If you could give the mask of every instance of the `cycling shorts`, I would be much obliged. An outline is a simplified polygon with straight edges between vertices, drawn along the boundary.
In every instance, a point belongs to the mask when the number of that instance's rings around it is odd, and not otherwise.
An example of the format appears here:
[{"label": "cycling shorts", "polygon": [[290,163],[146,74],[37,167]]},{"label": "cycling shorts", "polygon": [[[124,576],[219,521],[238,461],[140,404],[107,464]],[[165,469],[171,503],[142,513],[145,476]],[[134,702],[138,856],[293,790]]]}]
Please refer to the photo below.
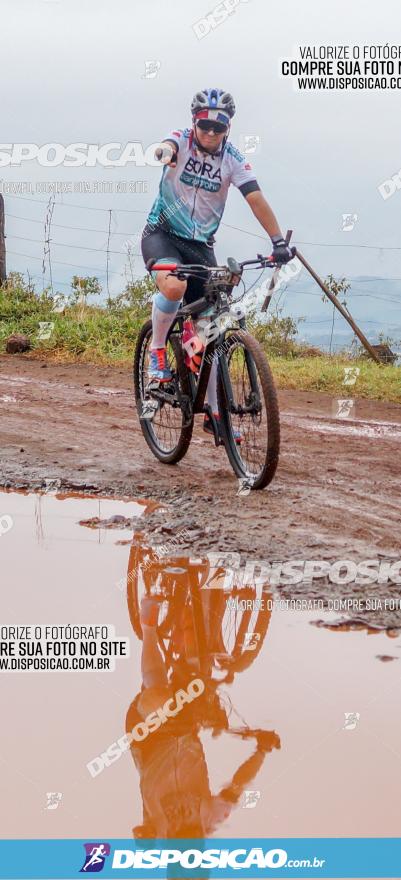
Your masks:
[{"label": "cycling shorts", "polygon": [[[152,259],[156,261],[170,259],[175,262],[186,265],[191,264],[201,264],[205,266],[215,267],[217,263],[213,247],[205,242],[185,239],[177,236],[168,229],[146,225],[142,237],[141,245],[142,253],[145,264]],[[203,283],[201,279],[190,278],[187,282],[187,288],[184,299],[185,304],[192,303],[203,295]],[[149,271],[153,274],[150,266]]]}]

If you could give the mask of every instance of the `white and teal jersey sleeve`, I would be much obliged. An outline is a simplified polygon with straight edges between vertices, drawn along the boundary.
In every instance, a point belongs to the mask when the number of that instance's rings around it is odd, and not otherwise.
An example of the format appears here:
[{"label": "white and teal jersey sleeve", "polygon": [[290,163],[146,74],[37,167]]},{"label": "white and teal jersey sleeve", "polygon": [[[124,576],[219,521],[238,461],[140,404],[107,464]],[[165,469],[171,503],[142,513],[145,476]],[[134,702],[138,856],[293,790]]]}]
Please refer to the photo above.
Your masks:
[{"label": "white and teal jersey sleeve", "polygon": [[207,241],[213,237],[221,221],[230,184],[236,186],[245,196],[250,192],[259,189],[255,176],[247,160],[230,142],[226,143],[222,151],[217,154],[209,155],[199,151],[194,142],[192,129],[172,131],[164,140],[172,142],[177,148],[177,163],[175,167],[164,166],[158,196],[153,205],[147,221],[150,226],[158,227],[167,225],[176,235],[188,239]]}]

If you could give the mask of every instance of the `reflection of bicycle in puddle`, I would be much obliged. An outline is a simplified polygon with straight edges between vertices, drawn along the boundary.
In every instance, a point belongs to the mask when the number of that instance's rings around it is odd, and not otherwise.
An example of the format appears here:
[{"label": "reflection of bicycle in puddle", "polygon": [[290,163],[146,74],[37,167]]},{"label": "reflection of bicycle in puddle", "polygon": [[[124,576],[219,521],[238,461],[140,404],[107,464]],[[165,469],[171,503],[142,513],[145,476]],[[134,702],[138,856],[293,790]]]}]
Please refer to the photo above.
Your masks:
[{"label": "reflection of bicycle in puddle", "polygon": [[128,575],[129,590],[128,598],[131,621],[136,634],[141,640],[140,605],[143,596],[152,596],[160,603],[159,620],[157,629],[161,650],[170,667],[177,658],[184,660],[205,674],[217,677],[228,683],[232,682],[235,673],[245,670],[253,663],[260,651],[270,622],[271,613],[266,607],[271,596],[267,584],[243,585],[235,570],[229,578],[226,569],[221,566],[212,567],[208,559],[194,559],[186,557],[171,557],[163,563],[152,549],[133,546],[130,556]]},{"label": "reflection of bicycle in puddle", "polygon": [[[143,823],[134,829],[134,836],[142,838],[200,838],[213,833],[221,822],[227,819],[260,769],[267,753],[281,746],[276,732],[252,728],[241,718],[240,726],[231,726],[231,715],[236,713],[230,700],[224,702],[219,692],[220,685],[233,683],[235,674],[248,668],[260,652],[270,620],[270,612],[261,607],[261,600],[268,597],[267,586],[242,586],[233,582],[227,586],[226,570],[220,566],[211,567],[209,560],[174,557],[162,562],[150,548],[135,545],[131,548],[128,575],[128,603],[131,622],[136,634],[142,641],[142,688],[127,712],[126,729],[131,732],[135,726],[140,733],[140,741],[132,740],[131,751],[139,773],[143,808]],[[205,755],[200,733],[206,729],[216,738],[224,732],[231,737],[254,740],[255,750],[238,768],[231,779],[217,795],[211,793]]]}]

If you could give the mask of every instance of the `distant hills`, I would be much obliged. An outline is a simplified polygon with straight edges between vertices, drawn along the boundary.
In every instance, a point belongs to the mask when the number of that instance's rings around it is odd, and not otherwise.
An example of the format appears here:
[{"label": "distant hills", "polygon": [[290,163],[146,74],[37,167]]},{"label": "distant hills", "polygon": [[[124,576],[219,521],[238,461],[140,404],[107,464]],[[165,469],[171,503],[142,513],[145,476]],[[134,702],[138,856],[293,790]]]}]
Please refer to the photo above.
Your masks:
[{"label": "distant hills", "polygon": [[[345,297],[347,308],[370,342],[379,342],[379,332],[396,341],[393,347],[401,352],[401,279],[359,275],[349,279],[351,286]],[[283,313],[294,318],[306,318],[299,325],[299,338],[325,349],[329,349],[333,311],[333,306],[329,301],[322,301],[323,293],[304,268],[300,275],[290,281],[286,289],[280,288],[275,296],[275,300],[283,309]],[[352,330],[336,309],[333,338],[333,350],[350,345],[354,335]],[[339,300],[343,301],[344,295]]]}]

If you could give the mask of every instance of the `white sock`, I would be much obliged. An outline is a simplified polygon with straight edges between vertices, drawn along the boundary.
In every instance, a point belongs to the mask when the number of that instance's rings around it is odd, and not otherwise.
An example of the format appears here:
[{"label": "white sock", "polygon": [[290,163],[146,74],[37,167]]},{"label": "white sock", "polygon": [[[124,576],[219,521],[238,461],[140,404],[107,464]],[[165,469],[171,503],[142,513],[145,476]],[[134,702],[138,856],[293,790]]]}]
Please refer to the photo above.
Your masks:
[{"label": "white sock", "polygon": [[153,297],[152,312],[152,340],[150,346],[150,350],[164,348],[166,344],[166,340],[168,332],[175,318],[181,303],[178,301],[169,300],[159,292]]},{"label": "white sock", "polygon": [[217,391],[217,356],[215,353],[211,369],[207,389],[206,397],[208,405],[211,407],[213,414],[218,414]]}]

